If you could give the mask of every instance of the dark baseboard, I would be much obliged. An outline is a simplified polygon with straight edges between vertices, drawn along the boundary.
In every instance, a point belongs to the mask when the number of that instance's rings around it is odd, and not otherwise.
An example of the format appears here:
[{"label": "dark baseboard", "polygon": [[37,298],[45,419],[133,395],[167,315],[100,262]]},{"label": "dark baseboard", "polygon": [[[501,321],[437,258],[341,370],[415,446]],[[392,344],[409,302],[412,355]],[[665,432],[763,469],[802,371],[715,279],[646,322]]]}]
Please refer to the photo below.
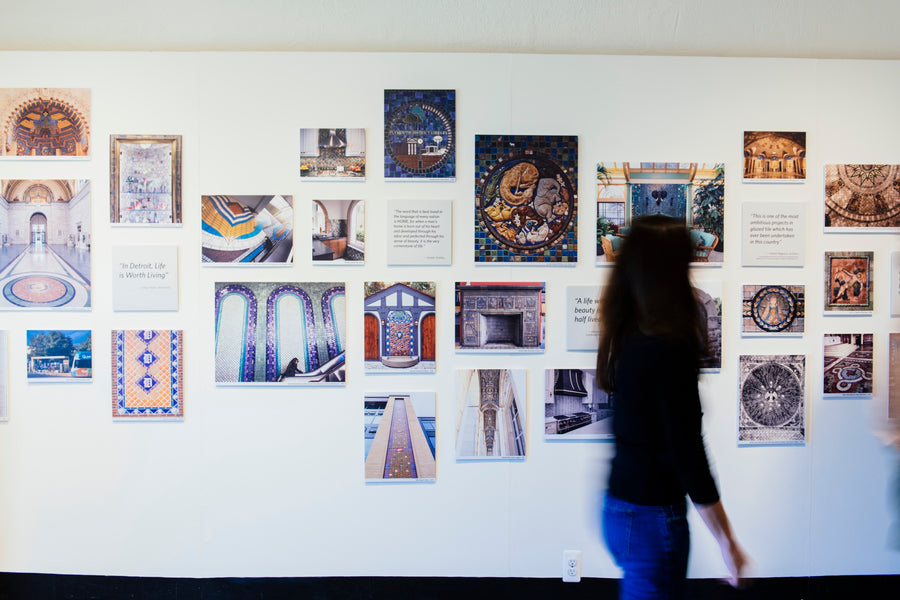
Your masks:
[{"label": "dark baseboard", "polygon": [[[616,599],[617,580],[587,578],[576,584],[563,583],[557,579],[535,578],[407,577],[310,577],[288,578],[214,578],[208,579],[0,573],[0,600],[333,600],[463,600],[469,597],[497,600],[522,600],[535,597],[591,600]],[[755,579],[744,589],[736,591],[716,580],[688,580],[689,599],[834,600],[857,597],[869,600],[894,598],[900,588],[900,575],[873,575]]]}]

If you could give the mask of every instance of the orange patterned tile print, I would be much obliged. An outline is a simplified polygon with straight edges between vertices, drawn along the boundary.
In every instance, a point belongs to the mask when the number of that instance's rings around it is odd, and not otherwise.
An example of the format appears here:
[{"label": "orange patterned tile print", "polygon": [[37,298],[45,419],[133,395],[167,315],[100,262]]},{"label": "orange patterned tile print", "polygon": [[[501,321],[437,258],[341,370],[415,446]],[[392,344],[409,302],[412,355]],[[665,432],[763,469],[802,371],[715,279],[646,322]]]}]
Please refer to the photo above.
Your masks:
[{"label": "orange patterned tile print", "polygon": [[113,376],[113,418],[183,418],[182,383],[182,332],[165,330],[121,330],[112,332]]}]

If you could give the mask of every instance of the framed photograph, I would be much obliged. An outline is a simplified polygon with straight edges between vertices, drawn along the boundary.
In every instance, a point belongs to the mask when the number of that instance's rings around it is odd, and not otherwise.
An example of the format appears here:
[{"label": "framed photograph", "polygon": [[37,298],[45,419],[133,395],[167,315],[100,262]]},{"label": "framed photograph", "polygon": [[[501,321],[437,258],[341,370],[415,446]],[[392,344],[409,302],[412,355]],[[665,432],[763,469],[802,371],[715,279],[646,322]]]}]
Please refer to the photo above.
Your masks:
[{"label": "framed photograph", "polygon": [[693,286],[694,293],[700,310],[701,316],[705,321],[706,337],[706,353],[700,358],[700,369],[704,372],[718,372],[722,365],[722,281],[694,281]]},{"label": "framed photograph", "polygon": [[825,166],[825,208],[824,223],[826,232],[846,230],[857,232],[900,232],[900,164],[830,164]]},{"label": "framed photograph", "polygon": [[90,330],[26,330],[27,352],[27,381],[32,382],[49,383],[92,382],[92,351]]},{"label": "framed photograph", "polygon": [[289,195],[210,195],[201,197],[202,221],[201,225],[202,261],[205,266],[213,264],[287,266],[293,262],[293,197]]},{"label": "framed photograph", "polygon": [[689,229],[694,248],[693,264],[721,266],[724,260],[725,168],[722,162],[676,163],[656,162],[599,162],[596,169],[597,183],[596,265],[612,264],[630,227],[632,219],[640,215],[663,214],[682,221]]},{"label": "framed photograph", "polygon": [[436,309],[434,282],[377,282],[364,283],[364,370],[371,373],[434,373],[436,353],[435,333]]},{"label": "framed photograph", "polygon": [[312,209],[312,255],[313,265],[346,265],[353,264],[362,265],[365,261],[365,242],[366,236],[364,200],[313,200]]},{"label": "framed photograph", "polygon": [[476,263],[565,263],[573,265],[577,260],[577,186],[578,136],[500,135],[475,135],[475,217],[474,246]]},{"label": "framed photograph", "polygon": [[806,132],[743,131],[743,148],[744,162],[743,181],[748,182],[783,182],[787,181],[802,182],[806,180],[806,165],[807,137]]},{"label": "framed photograph", "polygon": [[88,180],[0,180],[0,231],[0,310],[88,310],[91,306],[91,253],[92,237],[91,214],[91,186]]},{"label": "framed photograph", "polygon": [[215,287],[215,384],[220,385],[255,386],[268,385],[278,386],[345,385],[346,313],[345,284],[336,282],[216,282]]},{"label": "framed photograph", "polygon": [[0,157],[15,157],[36,159],[89,158],[91,149],[91,90],[87,88],[0,88],[0,140]]},{"label": "framed photograph", "polygon": [[110,135],[110,220],[111,224],[156,226],[163,225],[182,225],[182,204],[181,191],[182,137],[178,135],[167,136],[161,135]]},{"label": "framed photograph", "polygon": [[739,423],[738,442],[742,445],[781,444],[805,444],[806,421],[805,373],[805,355],[740,355],[739,360]]},{"label": "framed photograph", "polygon": [[805,285],[742,285],[742,336],[799,336],[804,333],[805,323]]},{"label": "framed photograph", "polygon": [[113,330],[111,334],[111,352],[113,359],[112,382],[112,416],[114,420],[181,420],[184,416],[184,376],[183,359],[184,355],[183,332],[176,330]]},{"label": "framed photograph", "polygon": [[364,181],[366,172],[366,143],[365,128],[301,128],[300,133],[300,176],[302,181]]},{"label": "framed photograph", "polygon": [[457,420],[455,434],[456,460],[484,460],[513,459],[524,460],[526,456],[527,408],[526,387],[527,371],[523,369],[465,369],[456,371]]},{"label": "framed photograph", "polygon": [[456,136],[455,125],[456,121],[455,90],[384,90],[384,177],[386,181],[421,179],[432,179],[446,181],[455,181]]},{"label": "framed photograph", "polygon": [[873,390],[873,333],[826,333],[823,337],[824,365],[823,395],[830,396],[871,397]]},{"label": "framed photograph", "polygon": [[874,251],[860,251],[858,252],[825,252],[825,267],[824,271],[826,296],[824,309],[826,313],[871,313],[874,308],[873,275]]},{"label": "framed photograph", "polygon": [[436,405],[434,392],[404,392],[400,393],[367,393],[364,399],[365,479],[367,483],[381,482],[400,482],[404,483],[431,482],[436,481]]},{"label": "framed photograph", "polygon": [[456,348],[458,352],[509,353],[542,353],[545,347],[545,282],[504,283],[500,282],[457,282],[455,308]]},{"label": "framed photograph", "polygon": [[614,411],[613,403],[608,393],[598,388],[594,369],[545,369],[545,425],[544,434],[545,440],[590,440],[613,439],[612,418]]}]

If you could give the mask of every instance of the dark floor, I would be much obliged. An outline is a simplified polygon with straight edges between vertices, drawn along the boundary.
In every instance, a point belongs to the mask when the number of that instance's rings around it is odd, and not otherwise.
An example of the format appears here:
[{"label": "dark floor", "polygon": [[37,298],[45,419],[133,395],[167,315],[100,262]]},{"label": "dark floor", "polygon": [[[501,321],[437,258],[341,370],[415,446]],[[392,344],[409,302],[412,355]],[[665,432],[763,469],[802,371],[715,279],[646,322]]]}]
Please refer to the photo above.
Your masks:
[{"label": "dark floor", "polygon": [[[563,583],[557,579],[495,578],[367,577],[343,577],[178,579],[0,573],[0,600],[100,600],[111,599],[148,600],[331,600],[460,600],[467,597],[497,600],[526,600],[531,598],[600,600],[616,598],[617,581],[607,579],[585,579],[578,583]],[[818,600],[895,598],[900,587],[900,575],[860,576],[760,579],[752,581],[746,589],[734,590],[715,580],[689,580],[688,599],[713,599]]]}]

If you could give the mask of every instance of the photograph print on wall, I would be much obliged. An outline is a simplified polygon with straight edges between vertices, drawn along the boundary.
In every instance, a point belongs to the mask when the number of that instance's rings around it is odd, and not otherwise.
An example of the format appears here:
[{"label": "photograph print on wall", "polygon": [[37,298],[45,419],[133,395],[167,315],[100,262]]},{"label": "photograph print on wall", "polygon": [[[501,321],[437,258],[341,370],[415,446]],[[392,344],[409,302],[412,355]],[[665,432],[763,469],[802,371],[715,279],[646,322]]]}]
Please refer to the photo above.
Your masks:
[{"label": "photograph print on wall", "polygon": [[526,455],[527,408],[526,389],[527,370],[521,369],[517,370],[503,369],[461,369],[456,372],[457,419],[455,432],[456,460],[473,460],[524,459]]},{"label": "photograph print on wall", "polygon": [[692,285],[701,316],[705,320],[706,340],[706,351],[700,360],[700,370],[706,372],[715,372],[720,370],[722,365],[722,281],[694,281]]},{"label": "photograph print on wall", "polygon": [[838,313],[842,312],[857,313],[863,313],[872,312],[874,308],[873,273],[874,251],[854,251],[852,252],[825,252],[825,261],[824,270],[826,297],[824,309],[826,313]]},{"label": "photograph print on wall", "polygon": [[363,200],[312,200],[312,255],[313,265],[346,265],[353,264],[362,265],[365,261],[365,209]]},{"label": "photograph print on wall", "polygon": [[543,352],[545,345],[545,282],[525,282],[515,283],[493,282],[456,282],[455,316],[456,344],[457,351],[498,353]]},{"label": "photograph print on wall", "polygon": [[900,418],[900,333],[889,333],[889,389],[888,416],[891,420]]},{"label": "photograph print on wall", "polygon": [[824,363],[823,392],[824,396],[844,396],[867,397],[872,395],[873,385],[873,333],[826,333],[823,337]]},{"label": "photograph print on wall", "polygon": [[91,188],[88,180],[0,180],[0,217],[0,310],[15,309],[84,310],[91,308],[91,249],[92,239],[91,216]]},{"label": "photograph print on wall", "polygon": [[345,375],[346,319],[345,284],[336,282],[216,282],[215,290],[215,384],[220,385],[274,385],[278,386],[311,385],[344,385]]},{"label": "photograph print on wall", "polygon": [[240,265],[261,265],[282,266],[291,264],[293,260],[293,197],[289,195],[203,195],[201,199],[201,216],[202,264],[207,265],[219,264]]},{"label": "photograph print on wall", "polygon": [[366,147],[365,128],[336,128],[332,129],[302,128],[300,132],[300,176],[302,181],[365,181]]},{"label": "photograph print on wall", "polygon": [[500,135],[475,135],[475,215],[474,246],[476,263],[575,263],[577,259],[577,170],[578,136]]},{"label": "photograph print on wall", "polygon": [[661,214],[682,221],[689,229],[693,247],[693,263],[721,266],[724,260],[725,166],[720,162],[600,162],[597,166],[597,183],[596,265],[613,264],[634,217]]},{"label": "photograph print on wall", "polygon": [[546,440],[569,439],[591,440],[596,439],[612,439],[614,435],[612,430],[613,402],[609,394],[598,388],[594,369],[545,369],[545,425],[544,436]]},{"label": "photograph print on wall", "polygon": [[825,232],[847,229],[857,232],[896,231],[900,226],[900,165],[876,164],[830,164],[825,166]]},{"label": "photograph print on wall", "polygon": [[805,285],[742,285],[742,335],[746,337],[753,336],[799,336],[803,334],[805,325]]},{"label": "photograph print on wall", "polygon": [[169,136],[155,135],[110,135],[110,223],[118,224],[157,226],[162,225],[182,225],[181,177],[182,139],[180,135]]},{"label": "photograph print on wall", "polygon": [[378,281],[364,283],[364,368],[367,373],[434,373],[436,353],[435,336],[435,282],[383,282]]},{"label": "photograph print on wall", "polygon": [[26,330],[27,352],[27,381],[32,382],[49,383],[92,382],[92,351],[90,330]]},{"label": "photograph print on wall", "polygon": [[433,482],[436,478],[436,415],[435,392],[405,392],[401,393],[367,393],[364,399],[365,476],[366,483],[381,482]]},{"label": "photograph print on wall", "polygon": [[447,181],[455,181],[456,132],[455,127],[456,117],[455,90],[384,90],[384,180],[437,179]]},{"label": "photograph print on wall", "polygon": [[0,140],[0,156],[49,159],[59,158],[89,157],[91,148],[91,90],[87,88],[0,88]]},{"label": "photograph print on wall", "polygon": [[181,420],[184,416],[183,332],[176,330],[112,330],[111,335],[111,349],[113,360],[112,383],[112,416],[114,420]]},{"label": "photograph print on wall", "polygon": [[805,132],[743,131],[743,147],[744,165],[743,178],[745,182],[783,182],[788,181],[801,182],[806,180],[806,163],[807,137]]},{"label": "photograph print on wall", "polygon": [[743,445],[774,444],[801,444],[805,443],[806,411],[805,384],[805,355],[740,355],[739,360],[739,421],[738,442]]}]

